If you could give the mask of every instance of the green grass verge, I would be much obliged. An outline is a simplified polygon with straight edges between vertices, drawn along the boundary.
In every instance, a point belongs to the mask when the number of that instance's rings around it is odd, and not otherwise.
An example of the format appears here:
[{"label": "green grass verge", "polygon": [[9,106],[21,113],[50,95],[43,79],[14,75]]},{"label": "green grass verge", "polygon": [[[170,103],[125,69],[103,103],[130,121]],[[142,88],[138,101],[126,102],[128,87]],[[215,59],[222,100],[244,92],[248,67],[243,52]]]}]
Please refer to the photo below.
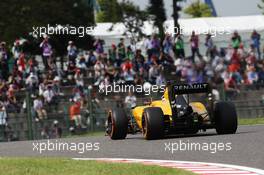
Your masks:
[{"label": "green grass verge", "polygon": [[57,158],[0,158],[0,172],[6,175],[154,175],[176,175],[174,174],[181,175],[194,175],[193,173],[186,171],[175,169],[156,166],[147,166],[139,164],[112,163],[99,162],[95,161],[87,161]]},{"label": "green grass verge", "polygon": [[264,116],[263,118],[259,118],[245,119],[239,119],[238,121],[239,125],[253,125],[260,124],[264,124]]}]

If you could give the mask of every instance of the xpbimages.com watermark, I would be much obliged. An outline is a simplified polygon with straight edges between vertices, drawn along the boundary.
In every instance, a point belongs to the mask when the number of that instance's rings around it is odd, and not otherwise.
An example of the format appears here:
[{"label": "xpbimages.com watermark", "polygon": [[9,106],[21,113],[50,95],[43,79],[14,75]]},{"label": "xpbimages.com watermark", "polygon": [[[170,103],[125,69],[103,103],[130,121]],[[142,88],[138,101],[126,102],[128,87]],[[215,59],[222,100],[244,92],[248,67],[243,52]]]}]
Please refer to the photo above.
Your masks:
[{"label": "xpbimages.com watermark", "polygon": [[179,152],[190,151],[202,151],[209,152],[213,154],[224,151],[231,151],[232,149],[232,143],[228,142],[229,143],[217,142],[209,142],[211,143],[203,142],[202,143],[196,142],[190,142],[189,140],[185,141],[180,140],[177,142],[165,142],[164,144],[164,148],[165,152],[168,152],[172,154]]},{"label": "xpbimages.com watermark", "polygon": [[39,27],[33,26],[32,28],[33,30],[32,35],[38,37],[42,37],[48,35],[76,35],[80,37],[84,37],[86,35],[91,35],[94,30],[94,27],[90,26],[86,27],[82,26],[77,27],[73,26],[67,26],[57,25],[53,26],[49,24],[47,26],[43,26]]},{"label": "xpbimages.com watermark", "polygon": [[81,154],[92,151],[99,151],[100,149],[100,143],[98,142],[63,142],[56,140],[47,140],[45,141],[34,142],[32,143],[33,149],[33,151],[38,153],[41,154],[47,152],[75,152]]},{"label": "xpbimages.com watermark", "polygon": [[200,27],[193,29],[186,28],[182,26],[179,28],[174,27],[174,31],[176,31],[173,33],[174,35],[179,34],[188,36],[192,34],[192,32],[195,32],[195,34],[200,35],[205,35],[209,34],[213,37],[216,37],[218,35],[228,35],[232,34],[232,29],[228,27],[210,27],[206,29],[202,28],[198,28]]},{"label": "xpbimages.com watermark", "polygon": [[99,88],[99,93],[103,93],[106,95],[110,94],[111,93],[129,93],[127,92],[136,93],[143,93],[146,95],[150,95],[151,93],[155,93],[159,92],[163,93],[165,90],[166,86],[164,85],[153,85],[147,84],[141,85],[123,84],[118,84],[114,82],[113,84],[105,85],[100,85]]}]

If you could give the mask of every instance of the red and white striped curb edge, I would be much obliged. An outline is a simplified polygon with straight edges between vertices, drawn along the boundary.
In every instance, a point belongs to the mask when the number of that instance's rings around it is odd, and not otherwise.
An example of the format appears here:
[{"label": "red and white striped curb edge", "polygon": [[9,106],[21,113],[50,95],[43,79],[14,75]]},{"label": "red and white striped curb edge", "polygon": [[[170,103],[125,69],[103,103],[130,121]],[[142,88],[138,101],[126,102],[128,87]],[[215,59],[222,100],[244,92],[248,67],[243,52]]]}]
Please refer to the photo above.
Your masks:
[{"label": "red and white striped curb edge", "polygon": [[79,160],[96,160],[109,162],[126,163],[141,163],[145,165],[158,165],[158,166],[174,168],[182,169],[191,171],[197,174],[204,175],[264,175],[264,170],[253,168],[242,166],[230,165],[226,164],[212,163],[199,162],[183,161],[161,160],[138,159],[136,159],[114,158],[74,158],[72,159]]}]

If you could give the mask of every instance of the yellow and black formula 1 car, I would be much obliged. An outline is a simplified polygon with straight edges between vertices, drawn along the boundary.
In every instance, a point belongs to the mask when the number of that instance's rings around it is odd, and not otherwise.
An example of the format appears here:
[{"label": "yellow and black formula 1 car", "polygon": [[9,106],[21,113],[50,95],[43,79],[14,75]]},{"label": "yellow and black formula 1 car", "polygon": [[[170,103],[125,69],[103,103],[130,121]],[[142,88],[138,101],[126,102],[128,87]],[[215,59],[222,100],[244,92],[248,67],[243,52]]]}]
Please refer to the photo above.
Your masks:
[{"label": "yellow and black formula 1 car", "polygon": [[[107,126],[106,131],[111,139],[125,139],[128,133],[131,133],[131,128],[137,128],[142,132],[145,139],[160,139],[167,135],[174,134],[195,134],[200,130],[206,131],[206,129],[211,129],[215,128],[218,134],[234,134],[237,129],[237,116],[235,107],[232,103],[223,101],[215,101],[213,97],[211,88],[208,83],[185,84],[168,83],[161,100],[153,101],[144,106],[137,106],[133,108],[129,117],[124,109],[118,108],[110,110],[107,117]],[[132,120],[136,122],[131,122]]]}]

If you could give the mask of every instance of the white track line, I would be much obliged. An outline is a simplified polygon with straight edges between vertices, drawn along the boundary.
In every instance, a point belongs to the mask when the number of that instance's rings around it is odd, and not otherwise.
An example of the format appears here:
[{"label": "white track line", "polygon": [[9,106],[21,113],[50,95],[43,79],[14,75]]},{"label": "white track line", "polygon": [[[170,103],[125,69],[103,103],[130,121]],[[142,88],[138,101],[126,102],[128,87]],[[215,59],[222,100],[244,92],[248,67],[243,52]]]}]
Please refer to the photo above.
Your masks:
[{"label": "white track line", "polygon": [[253,168],[243,166],[231,165],[227,164],[211,163],[201,162],[183,161],[161,160],[138,159],[113,158],[72,158],[75,160],[96,160],[109,162],[130,163],[141,163],[145,165],[156,165],[164,167],[168,167],[182,169],[191,171],[197,174],[206,175],[264,175],[264,170]]}]

